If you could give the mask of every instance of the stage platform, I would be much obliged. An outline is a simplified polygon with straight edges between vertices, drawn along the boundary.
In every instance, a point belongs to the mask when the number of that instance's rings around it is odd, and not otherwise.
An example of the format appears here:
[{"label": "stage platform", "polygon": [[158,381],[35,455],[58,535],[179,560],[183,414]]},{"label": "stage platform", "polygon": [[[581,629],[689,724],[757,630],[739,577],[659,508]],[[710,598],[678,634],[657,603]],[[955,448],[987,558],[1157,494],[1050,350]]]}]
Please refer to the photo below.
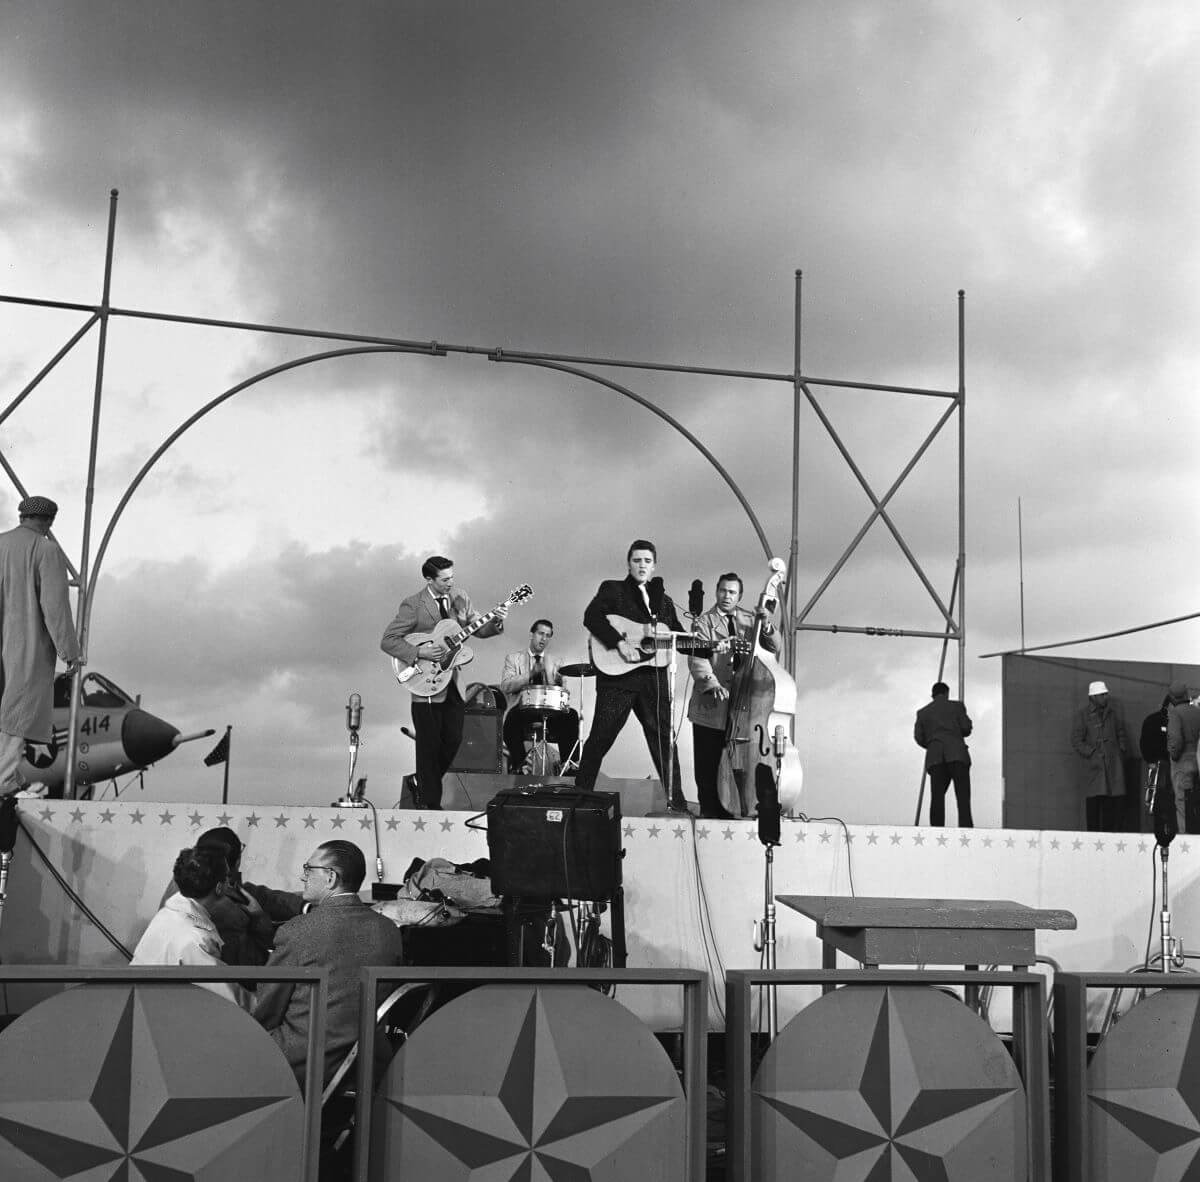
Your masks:
[{"label": "stage platform", "polygon": [[[1123,971],[1143,961],[1148,931],[1157,932],[1157,912],[1152,913],[1154,839],[1146,835],[842,825],[828,820],[785,820],[774,860],[775,894],[1011,900],[1033,908],[1070,910],[1077,918],[1077,930],[1038,932],[1037,951],[1071,972]],[[470,778],[470,811],[354,810],[312,806],[43,801],[21,802],[20,818],[51,864],[125,945],[132,948],[159,903],[178,850],[210,826],[229,825],[247,842],[242,872],[249,881],[298,890],[300,867],[317,844],[336,837],[360,843],[373,870],[377,843],[388,881],[399,881],[413,858],[443,857],[461,863],[487,856],[485,786]],[[723,976],[726,969],[759,967],[750,929],[763,910],[764,854],[754,821],[711,822],[687,817],[633,815],[649,781],[634,781],[639,786],[623,804],[625,913],[630,967],[701,969],[711,975],[710,1022],[715,1030],[723,1024]],[[122,965],[122,956],[77,909],[22,835],[18,838],[0,932],[0,956],[6,964]],[[1171,898],[1176,934],[1193,947],[1200,894],[1200,840],[1184,836],[1171,845]],[[779,968],[820,968],[823,952],[811,920],[781,907],[778,919]],[[624,1002],[657,1030],[677,1029],[680,1021],[678,1005],[633,994]]]}]

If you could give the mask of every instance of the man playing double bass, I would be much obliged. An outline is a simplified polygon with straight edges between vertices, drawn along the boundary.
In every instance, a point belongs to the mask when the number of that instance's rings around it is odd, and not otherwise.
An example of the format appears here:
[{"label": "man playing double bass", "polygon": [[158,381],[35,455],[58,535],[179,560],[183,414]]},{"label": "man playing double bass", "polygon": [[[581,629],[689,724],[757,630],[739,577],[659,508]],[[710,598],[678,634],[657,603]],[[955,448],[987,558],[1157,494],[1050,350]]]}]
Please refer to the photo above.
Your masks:
[{"label": "man playing double bass", "polygon": [[594,719],[576,777],[577,788],[590,791],[594,789],[600,766],[632,711],[642,726],[654,766],[664,786],[670,785],[668,809],[679,813],[688,811],[681,789],[678,759],[672,740],[670,685],[671,668],[640,663],[639,650],[614,627],[607,616],[616,615],[642,626],[656,621],[675,632],[683,632],[675,607],[660,579],[652,578],[658,556],[653,542],[637,538],[627,552],[628,575],[622,580],[604,580],[584,613],[584,624],[596,643],[619,654],[620,662],[630,665],[628,671],[613,675],[598,671]]},{"label": "man playing double bass", "polygon": [[[702,818],[732,819],[734,815],[721,804],[718,792],[718,774],[725,743],[725,733],[731,689],[744,661],[753,661],[753,656],[739,656],[729,651],[719,651],[710,657],[697,654],[688,657],[693,684],[687,715],[693,729],[694,770]],[[744,584],[738,574],[731,572],[720,576],[717,583],[715,605],[696,619],[694,634],[716,643],[728,637],[748,638],[753,630],[756,614],[740,606]],[[770,652],[777,652],[777,636],[770,622],[769,611],[764,607],[757,613],[764,619],[759,642]],[[741,796],[743,772],[735,770]]]}]

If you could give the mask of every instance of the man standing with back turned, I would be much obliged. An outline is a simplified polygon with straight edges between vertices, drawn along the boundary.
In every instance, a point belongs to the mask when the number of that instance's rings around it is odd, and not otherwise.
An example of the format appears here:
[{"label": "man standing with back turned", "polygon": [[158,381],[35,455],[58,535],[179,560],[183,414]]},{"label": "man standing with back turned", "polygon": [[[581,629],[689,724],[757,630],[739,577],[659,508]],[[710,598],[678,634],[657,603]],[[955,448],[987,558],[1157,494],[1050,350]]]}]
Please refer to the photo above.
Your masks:
[{"label": "man standing with back turned", "polygon": [[926,751],[925,764],[930,784],[930,826],[945,826],[945,797],[950,784],[954,783],[959,827],[973,827],[970,799],[970,754],[964,739],[972,733],[972,723],[961,701],[949,699],[949,685],[940,681],[931,686],[931,702],[917,711],[913,739]]},{"label": "man standing with back turned", "polygon": [[79,665],[79,648],[70,608],[66,562],[57,544],[48,536],[59,507],[46,497],[32,496],[19,502],[19,527],[0,535],[0,794],[17,786],[18,769],[27,740],[48,743],[52,740],[53,686],[56,654],[73,674]]}]

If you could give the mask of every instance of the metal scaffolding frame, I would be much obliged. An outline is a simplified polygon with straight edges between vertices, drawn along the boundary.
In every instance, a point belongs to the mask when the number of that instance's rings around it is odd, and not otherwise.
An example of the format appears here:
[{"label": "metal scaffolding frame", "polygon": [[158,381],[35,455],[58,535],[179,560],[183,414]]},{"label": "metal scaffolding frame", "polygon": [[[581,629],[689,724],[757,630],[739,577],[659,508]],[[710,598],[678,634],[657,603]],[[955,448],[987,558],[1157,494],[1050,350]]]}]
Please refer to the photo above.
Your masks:
[{"label": "metal scaffolding frame", "polygon": [[[88,319],[0,412],[0,426],[94,327],[99,325],[81,549],[77,567],[66,559],[77,591],[76,623],[82,659],[86,664],[92,604],[101,563],[115,528],[132,495],[161,456],[195,422],[243,390],[277,374],[315,362],[368,353],[400,353],[442,358],[452,353],[478,355],[497,363],[520,364],[554,370],[590,381],[630,399],[661,418],[698,449],[738,499],[768,560],[774,552],[762,523],[735,480],[703,442],[666,411],[632,389],[580,366],[730,378],[786,384],[792,387],[792,454],[791,513],[784,633],[786,667],[795,675],[797,631],[812,631],[942,639],[942,666],[950,642],[958,644],[958,693],[963,697],[965,672],[965,292],[958,291],[958,388],[952,391],[816,377],[802,373],[802,271],[795,271],[793,367],[789,373],[558,354],[503,347],[459,344],[247,322],[117,307],[110,303],[118,195],[116,188],[110,195],[101,300],[98,305],[0,294],[0,303],[85,313]],[[264,370],[231,387],[192,414],[150,456],[119,500],[92,563],[91,541],[108,327],[113,317],[212,327],[341,343],[344,347],[298,358]],[[872,504],[870,514],[803,607],[797,608],[797,571],[799,551],[801,413],[809,405]],[[808,616],[877,519],[883,521],[944,621],[942,631],[872,626],[809,623]],[[813,392],[813,388],[860,390],[941,398],[951,403],[885,493],[877,496]],[[957,558],[950,598],[944,603],[888,512],[888,504],[936,438],[957,412],[958,434]],[[74,797],[81,668],[76,675],[69,722],[65,795]],[[22,498],[29,494],[0,447],[0,465]]]}]

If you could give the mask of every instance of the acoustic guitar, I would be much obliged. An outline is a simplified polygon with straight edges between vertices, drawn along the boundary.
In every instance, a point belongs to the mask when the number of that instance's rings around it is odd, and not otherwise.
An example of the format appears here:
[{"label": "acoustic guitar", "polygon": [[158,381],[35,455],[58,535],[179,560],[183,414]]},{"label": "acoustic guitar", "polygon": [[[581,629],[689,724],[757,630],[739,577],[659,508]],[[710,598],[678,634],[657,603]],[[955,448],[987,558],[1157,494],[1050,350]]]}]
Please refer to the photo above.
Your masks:
[{"label": "acoustic guitar", "polygon": [[431,697],[441,692],[449,684],[456,668],[470,662],[475,654],[464,642],[496,619],[498,607],[518,605],[533,597],[533,589],[528,583],[511,591],[508,597],[500,604],[468,625],[462,625],[455,619],[440,620],[430,633],[413,633],[405,639],[416,648],[427,643],[443,643],[449,651],[441,660],[422,659],[409,663],[393,656],[392,665],[397,681],[408,691],[421,697]]},{"label": "acoustic guitar", "polygon": [[708,655],[728,651],[744,656],[752,651],[750,643],[743,638],[729,637],[714,641],[686,632],[672,632],[666,624],[641,623],[615,614],[607,614],[606,619],[622,638],[639,650],[639,659],[633,663],[625,661],[617,648],[609,649],[593,638],[589,638],[589,650],[592,662],[598,671],[610,676],[622,676],[636,669],[648,666],[662,668],[671,664],[674,652]]}]

